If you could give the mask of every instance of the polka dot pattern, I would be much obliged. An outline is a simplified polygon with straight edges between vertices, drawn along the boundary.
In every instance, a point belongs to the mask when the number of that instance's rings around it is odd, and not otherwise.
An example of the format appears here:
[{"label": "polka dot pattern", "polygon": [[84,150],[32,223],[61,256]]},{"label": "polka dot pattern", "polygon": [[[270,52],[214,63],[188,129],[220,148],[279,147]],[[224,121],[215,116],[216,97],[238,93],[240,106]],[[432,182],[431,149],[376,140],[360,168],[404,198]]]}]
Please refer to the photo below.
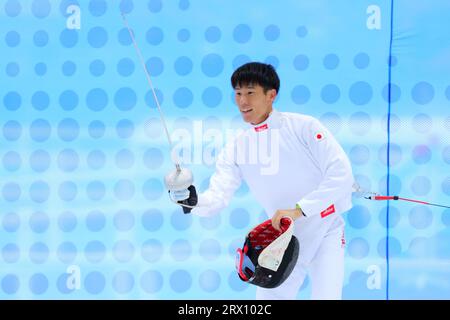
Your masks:
[{"label": "polka dot pattern", "polygon": [[[237,278],[233,261],[236,248],[242,245],[242,238],[250,228],[271,215],[260,208],[247,184],[242,183],[230,205],[219,214],[211,217],[199,217],[185,214],[169,200],[162,177],[174,167],[157,106],[133,47],[129,31],[116,20],[120,12],[128,16],[133,35],[138,42],[171,132],[180,129],[195,135],[199,128],[225,133],[230,129],[247,128],[237,112],[229,77],[234,69],[249,61],[261,61],[273,65],[281,77],[281,87],[274,106],[280,110],[315,116],[336,137],[349,157],[355,179],[364,189],[446,204],[450,193],[450,153],[448,104],[450,100],[450,82],[440,74],[448,68],[448,62],[440,56],[440,44],[417,43],[418,36],[404,39],[402,45],[415,55],[397,50],[388,58],[387,42],[377,42],[376,51],[368,37],[362,37],[353,19],[348,19],[349,5],[344,5],[328,20],[326,9],[312,22],[307,4],[263,4],[244,18],[230,5],[223,5],[218,16],[215,8],[187,0],[166,1],[46,0],[4,0],[0,5],[6,25],[0,36],[2,47],[2,90],[0,94],[0,163],[1,173],[0,258],[6,269],[0,276],[0,299],[27,297],[34,299],[74,298],[89,299],[132,298],[155,299],[229,297],[254,298],[254,290]],[[405,263],[448,258],[450,212],[446,210],[402,202],[370,202],[355,193],[352,208],[342,216],[346,221],[346,273],[344,298],[373,298],[380,290],[367,290],[366,261],[382,261],[386,256],[386,228],[390,228],[389,255]],[[221,145],[195,139],[189,144],[205,152],[200,156],[183,147],[183,156],[202,159],[201,170],[193,169],[197,190],[205,192]],[[443,295],[426,283],[406,288],[394,283],[399,298],[409,298],[417,291],[440,299]],[[334,33],[321,21],[335,21],[351,33]],[[81,14],[80,29],[68,28],[75,20],[78,7]],[[392,278],[407,284],[398,270],[391,269]],[[427,270],[431,282],[443,277],[435,271]],[[301,297],[312,286],[307,278],[300,293]],[[388,104],[392,108],[389,117],[390,145],[387,141]],[[80,275],[64,271],[72,266],[80,268]],[[351,36],[356,46],[341,47]],[[389,28],[382,27],[378,34],[387,35]],[[391,71],[391,83],[387,82],[388,66]],[[409,9],[401,5],[406,17]],[[213,17],[208,22],[198,17]],[[71,287],[77,280],[80,288]]]}]

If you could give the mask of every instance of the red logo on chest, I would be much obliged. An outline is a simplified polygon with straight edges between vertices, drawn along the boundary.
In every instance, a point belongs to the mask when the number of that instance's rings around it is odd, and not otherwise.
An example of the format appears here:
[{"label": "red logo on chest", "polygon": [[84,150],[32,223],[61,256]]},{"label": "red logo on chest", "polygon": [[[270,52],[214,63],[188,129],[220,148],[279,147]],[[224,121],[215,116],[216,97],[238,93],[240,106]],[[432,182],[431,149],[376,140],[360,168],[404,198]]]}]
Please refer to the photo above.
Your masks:
[{"label": "red logo on chest", "polygon": [[254,128],[256,132],[264,131],[264,130],[268,129],[268,125],[267,123],[258,127],[256,127]]},{"label": "red logo on chest", "polygon": [[320,213],[321,217],[323,218],[335,212],[335,208],[333,203],[331,206],[330,206],[326,209]]}]

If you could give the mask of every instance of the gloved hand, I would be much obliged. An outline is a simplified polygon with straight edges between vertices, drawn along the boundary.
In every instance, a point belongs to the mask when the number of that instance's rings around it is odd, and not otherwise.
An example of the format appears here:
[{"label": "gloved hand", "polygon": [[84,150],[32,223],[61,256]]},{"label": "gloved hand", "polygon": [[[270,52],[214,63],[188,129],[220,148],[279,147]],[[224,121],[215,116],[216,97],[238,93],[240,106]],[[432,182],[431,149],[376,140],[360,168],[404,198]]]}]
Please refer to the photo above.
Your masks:
[{"label": "gloved hand", "polygon": [[[189,193],[190,191],[189,196],[187,199],[181,201],[177,201],[178,203],[186,205],[193,206],[197,205],[198,199],[197,193],[194,185],[191,185],[188,187]],[[186,214],[191,212],[192,208],[190,208],[182,206],[183,212]]]}]

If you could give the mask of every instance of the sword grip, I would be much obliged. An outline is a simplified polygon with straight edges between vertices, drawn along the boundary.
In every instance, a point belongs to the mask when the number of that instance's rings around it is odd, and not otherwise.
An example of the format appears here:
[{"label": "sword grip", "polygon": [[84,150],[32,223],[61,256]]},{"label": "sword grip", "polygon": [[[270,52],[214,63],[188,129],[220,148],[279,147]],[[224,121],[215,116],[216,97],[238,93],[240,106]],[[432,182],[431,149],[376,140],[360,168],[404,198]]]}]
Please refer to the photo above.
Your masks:
[{"label": "sword grip", "polygon": [[397,200],[400,198],[397,196],[369,196],[368,199],[371,200]]}]

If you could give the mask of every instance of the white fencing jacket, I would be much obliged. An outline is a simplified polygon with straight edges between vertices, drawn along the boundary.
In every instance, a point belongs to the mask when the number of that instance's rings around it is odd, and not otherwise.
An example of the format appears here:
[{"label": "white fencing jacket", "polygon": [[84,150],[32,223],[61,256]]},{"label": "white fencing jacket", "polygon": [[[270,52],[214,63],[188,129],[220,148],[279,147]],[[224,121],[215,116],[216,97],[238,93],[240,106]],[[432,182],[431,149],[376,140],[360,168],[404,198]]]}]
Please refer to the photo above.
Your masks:
[{"label": "white fencing jacket", "polygon": [[322,238],[329,232],[338,227],[343,227],[344,222],[340,214],[352,208],[351,197],[352,193],[353,177],[350,163],[345,153],[339,144],[326,128],[316,119],[310,116],[273,110],[265,122],[250,127],[232,141],[227,143],[217,158],[216,169],[210,180],[209,188],[198,196],[198,207],[194,208],[190,213],[201,216],[210,216],[220,211],[228,205],[234,193],[244,179],[251,193],[262,206],[270,218],[278,209],[294,209],[297,203],[306,216],[296,220],[294,234],[299,240],[301,261],[306,264],[313,258]]}]

